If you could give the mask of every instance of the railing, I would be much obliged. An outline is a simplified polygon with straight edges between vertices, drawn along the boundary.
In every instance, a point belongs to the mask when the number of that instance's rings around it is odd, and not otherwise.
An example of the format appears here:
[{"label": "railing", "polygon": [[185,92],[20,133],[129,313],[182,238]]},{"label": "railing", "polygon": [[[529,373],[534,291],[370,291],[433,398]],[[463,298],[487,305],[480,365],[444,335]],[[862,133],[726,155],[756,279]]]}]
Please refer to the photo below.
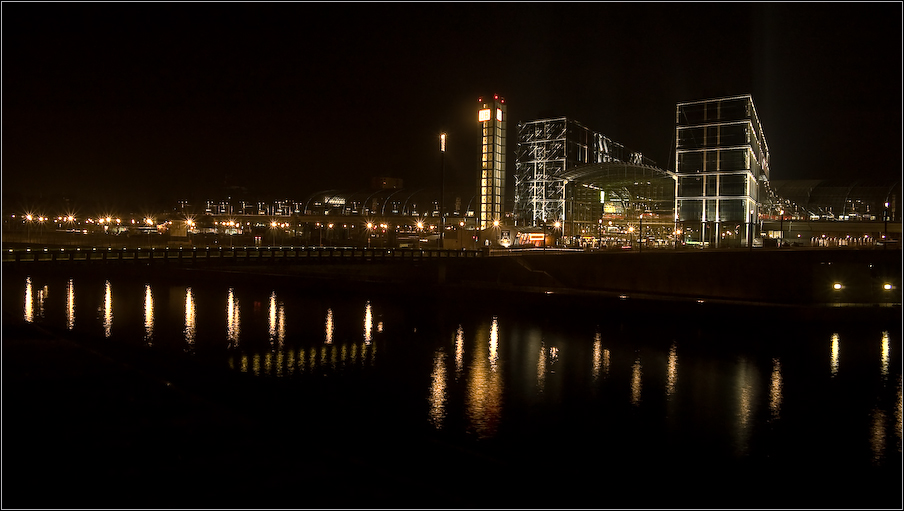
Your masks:
[{"label": "railing", "polygon": [[480,250],[419,249],[399,248],[310,247],[196,247],[174,248],[121,248],[101,247],[83,248],[3,249],[3,263],[26,263],[55,262],[88,263],[120,262],[194,264],[286,263],[319,262],[374,262],[417,261],[448,258],[473,258],[486,256],[488,252]]}]

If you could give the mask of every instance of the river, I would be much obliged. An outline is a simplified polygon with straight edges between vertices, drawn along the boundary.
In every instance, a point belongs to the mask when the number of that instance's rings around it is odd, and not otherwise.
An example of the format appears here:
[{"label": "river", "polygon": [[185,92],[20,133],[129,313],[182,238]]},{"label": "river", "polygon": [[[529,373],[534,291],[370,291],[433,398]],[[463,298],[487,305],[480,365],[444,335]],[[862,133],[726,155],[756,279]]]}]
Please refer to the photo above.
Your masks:
[{"label": "river", "polygon": [[[3,312],[60,334],[128,348],[166,364],[184,360],[238,382],[257,415],[272,415],[272,423],[293,432],[269,459],[303,457],[304,447],[329,430],[338,456],[362,456],[366,466],[438,488],[398,505],[426,507],[899,507],[902,446],[902,381],[900,308],[882,321],[850,319],[840,309],[836,321],[770,319],[770,308],[732,306],[674,310],[658,302],[532,300],[520,303],[503,294],[443,299],[416,289],[389,292],[336,290],[326,285],[300,287],[280,280],[230,283],[230,279],[152,278],[75,271],[71,274],[34,272],[3,275]],[[357,507],[365,504],[336,494],[291,507]],[[254,508],[281,506],[263,494],[248,503]],[[395,507],[391,495],[376,505]],[[335,477],[362,477],[353,471]]]}]

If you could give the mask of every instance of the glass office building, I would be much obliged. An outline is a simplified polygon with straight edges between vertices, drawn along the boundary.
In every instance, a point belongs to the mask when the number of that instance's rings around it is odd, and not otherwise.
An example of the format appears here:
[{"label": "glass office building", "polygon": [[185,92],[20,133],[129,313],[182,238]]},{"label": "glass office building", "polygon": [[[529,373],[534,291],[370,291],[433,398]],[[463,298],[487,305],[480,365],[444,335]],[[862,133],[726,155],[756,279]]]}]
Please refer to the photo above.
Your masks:
[{"label": "glass office building", "polygon": [[765,196],[769,173],[769,152],[751,95],[742,95],[706,100],[678,103],[676,115],[676,173],[678,177],[678,187],[675,203],[677,221],[682,229],[685,241],[710,246],[746,246],[756,235],[758,209]]}]

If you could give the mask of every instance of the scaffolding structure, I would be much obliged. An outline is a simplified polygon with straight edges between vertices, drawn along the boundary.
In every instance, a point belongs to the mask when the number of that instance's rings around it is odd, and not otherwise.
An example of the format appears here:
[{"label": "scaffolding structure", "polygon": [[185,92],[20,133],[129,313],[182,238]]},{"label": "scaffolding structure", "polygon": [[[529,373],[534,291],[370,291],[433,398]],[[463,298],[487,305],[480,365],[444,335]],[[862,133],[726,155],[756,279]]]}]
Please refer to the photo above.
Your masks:
[{"label": "scaffolding structure", "polygon": [[516,152],[515,195],[515,219],[518,226],[540,226],[549,222],[569,220],[569,209],[567,205],[569,180],[565,175],[569,170],[582,165],[598,163],[619,162],[656,166],[653,162],[638,152],[633,152],[602,134],[589,129],[576,121],[563,116],[518,123],[518,146]]}]

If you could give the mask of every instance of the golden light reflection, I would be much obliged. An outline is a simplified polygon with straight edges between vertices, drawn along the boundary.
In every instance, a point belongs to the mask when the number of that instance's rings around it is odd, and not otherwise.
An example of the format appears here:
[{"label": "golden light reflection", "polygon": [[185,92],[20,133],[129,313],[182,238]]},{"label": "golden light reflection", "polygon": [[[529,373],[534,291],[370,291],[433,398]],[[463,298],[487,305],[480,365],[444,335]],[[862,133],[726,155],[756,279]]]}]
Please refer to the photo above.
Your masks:
[{"label": "golden light reflection", "polygon": [[547,350],[545,344],[541,342],[538,358],[537,371],[537,381],[538,391],[541,393],[545,391],[545,387],[547,363]]},{"label": "golden light reflection", "polygon": [[152,346],[152,340],[154,325],[154,306],[152,292],[150,285],[146,283],[145,288],[144,313],[144,320],[145,332],[144,339],[148,346]]},{"label": "golden light reflection", "polygon": [[276,339],[277,321],[277,307],[276,294],[274,290],[270,296],[268,313],[269,339],[271,345],[275,343]]},{"label": "golden light reflection", "polygon": [[379,321],[377,324],[377,331],[378,333],[382,333],[384,328],[384,325],[382,321]]},{"label": "golden light reflection", "polygon": [[746,360],[741,360],[739,364],[738,380],[737,387],[739,391],[739,423],[742,427],[746,427],[749,423],[751,414],[752,386],[748,372]]},{"label": "golden light reflection", "polygon": [[279,349],[282,350],[284,345],[286,333],[285,320],[285,308],[284,304],[280,304],[278,308],[277,329],[277,340]]},{"label": "golden light reflection", "polygon": [[288,376],[292,376],[294,372],[295,368],[295,353],[294,349],[290,348],[286,354],[286,367]]},{"label": "golden light reflection", "polygon": [[636,359],[632,368],[631,389],[631,403],[635,406],[639,406],[641,402],[642,380],[642,365],[639,357]]},{"label": "golden light reflection", "polygon": [[105,281],[105,286],[103,310],[103,325],[105,337],[110,337],[112,334],[112,323],[113,319],[112,302],[112,291],[110,281]]},{"label": "golden light reflection", "polygon": [[228,347],[235,348],[239,346],[240,324],[240,306],[238,300],[235,296],[234,289],[229,287],[227,299],[227,331]]},{"label": "golden light reflection", "polygon": [[38,303],[38,308],[37,313],[38,317],[43,318],[45,315],[45,301],[48,296],[48,287],[46,284],[42,289],[38,291],[37,299]]},{"label": "golden light reflection", "polygon": [[667,366],[667,379],[666,392],[667,396],[671,396],[675,393],[678,377],[677,368],[678,364],[677,353],[677,343],[673,342],[670,348]]},{"label": "golden light reflection", "polygon": [[26,276],[24,320],[29,323],[34,322],[33,303],[33,297],[32,282],[30,276]]},{"label": "golden light reflection", "polygon": [[493,371],[496,371],[498,359],[498,325],[497,318],[493,317],[490,329],[490,337],[488,349],[489,351],[489,358],[490,366]]},{"label": "golden light reflection", "polygon": [[461,325],[459,325],[456,332],[455,345],[455,360],[456,382],[460,379],[463,369],[464,347],[463,329]]},{"label": "golden light reflection", "polygon": [[[474,356],[468,371],[466,406],[469,422],[469,427],[481,438],[490,438],[496,434],[502,410],[502,398],[503,384],[501,371],[494,371],[489,368],[489,359],[482,356]],[[474,354],[482,353],[489,349],[489,333],[484,336],[476,335]]]},{"label": "golden light reflection", "polygon": [[328,307],[326,319],[325,336],[325,343],[332,344],[334,327],[333,318],[333,313],[330,307],[329,309]]},{"label": "golden light reflection", "polygon": [[241,357],[241,372],[243,372],[247,373],[249,370],[249,359],[248,355],[243,353]]},{"label": "golden light reflection", "polygon": [[331,357],[331,366],[334,371],[337,365],[337,346],[333,345],[330,352]]},{"label": "golden light reflection", "polygon": [[836,333],[832,335],[831,342],[831,372],[833,378],[837,375],[839,367],[839,335]]},{"label": "golden light reflection", "polygon": [[771,375],[770,390],[770,410],[773,419],[779,419],[782,401],[782,394],[783,386],[780,360],[777,358],[773,358],[773,367]]},{"label": "golden light reflection", "polygon": [[897,452],[902,452],[902,432],[904,432],[904,392],[902,392],[902,377],[900,373],[898,376],[897,389],[897,397],[895,409],[895,428],[897,439]]},{"label": "golden light reflection", "polygon": [[68,330],[72,330],[75,325],[75,305],[74,284],[73,279],[69,279],[67,286],[67,300],[66,305],[67,327]]},{"label": "golden light reflection", "polygon": [[889,341],[889,335],[887,331],[882,331],[881,348],[881,374],[884,380],[888,377],[889,369],[889,356],[890,352]]},{"label": "golden light reflection", "polygon": [[273,356],[271,352],[267,352],[264,356],[264,374],[268,376],[273,373]]},{"label": "golden light reflection", "polygon": [[598,331],[594,336],[593,350],[592,355],[592,375],[593,381],[599,381],[602,358],[601,335]]},{"label": "golden light reflection", "polygon": [[430,404],[429,417],[430,423],[437,429],[441,429],[446,412],[445,410],[446,394],[446,377],[445,354],[440,348],[435,353],[433,362],[433,370],[431,374],[431,385],[428,399]]},{"label": "golden light reflection", "polygon": [[872,421],[870,441],[873,456],[872,460],[874,464],[880,463],[884,457],[886,441],[886,430],[885,426],[886,416],[884,411],[877,407],[873,409],[872,417]]},{"label": "golden light reflection", "polygon": [[184,337],[186,344],[186,349],[190,351],[193,349],[195,343],[196,327],[196,318],[195,320],[196,310],[191,287],[187,287],[185,297]]},{"label": "golden light reflection", "polygon": [[252,373],[256,376],[260,376],[261,364],[260,355],[259,353],[255,353],[252,358]]},{"label": "golden light reflection", "polygon": [[365,309],[364,328],[364,339],[367,344],[372,343],[372,332],[373,326],[372,307],[369,301],[367,301]]},{"label": "golden light reflection", "polygon": [[317,354],[315,348],[311,348],[310,352],[309,361],[309,368],[312,372],[315,367]]},{"label": "golden light reflection", "polygon": [[607,349],[603,349],[602,356],[602,371],[604,379],[608,377],[610,370],[610,351]]},{"label": "golden light reflection", "polygon": [[754,429],[752,424],[753,408],[755,401],[755,389],[754,380],[756,373],[749,362],[742,356],[738,363],[738,368],[736,388],[738,393],[738,410],[737,415],[738,419],[736,431],[735,443],[736,455],[741,456],[746,455],[749,450],[750,437]]}]

